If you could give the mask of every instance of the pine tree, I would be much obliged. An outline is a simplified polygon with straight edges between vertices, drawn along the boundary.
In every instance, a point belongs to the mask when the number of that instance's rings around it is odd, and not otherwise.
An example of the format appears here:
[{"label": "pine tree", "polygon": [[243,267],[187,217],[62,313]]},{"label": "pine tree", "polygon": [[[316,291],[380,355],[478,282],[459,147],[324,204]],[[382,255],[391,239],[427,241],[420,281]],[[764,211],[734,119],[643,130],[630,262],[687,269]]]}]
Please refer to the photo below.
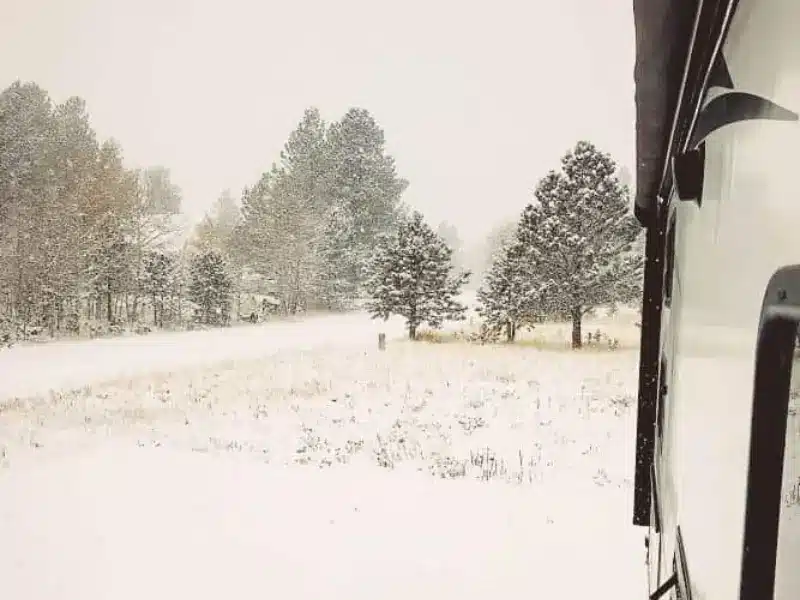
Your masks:
[{"label": "pine tree", "polygon": [[245,191],[242,203],[243,222],[237,235],[242,255],[257,273],[273,280],[285,312],[292,314],[316,302],[320,296],[325,269],[322,248],[326,221],[330,212],[330,197],[328,193],[328,175],[325,132],[327,128],[314,108],[306,110],[301,121],[290,135],[281,153],[280,163],[264,174],[256,185]]},{"label": "pine tree", "polygon": [[239,247],[237,243],[237,231],[242,222],[241,212],[235,200],[229,190],[224,190],[212,207],[195,227],[190,244],[192,248],[200,252],[214,250],[225,256],[229,262],[237,258]]},{"label": "pine tree", "polygon": [[463,320],[466,308],[457,301],[461,288],[468,280],[469,272],[453,273],[451,264],[452,250],[433,231],[425,222],[420,212],[414,212],[409,219],[401,222],[394,233],[383,236],[370,263],[365,289],[370,296],[367,307],[373,318],[388,318],[392,315],[399,315],[406,319],[409,338],[414,340],[420,324],[425,323],[438,329],[446,319],[453,320]]},{"label": "pine tree", "polygon": [[190,276],[189,297],[199,308],[198,320],[202,323],[208,325],[216,325],[227,324],[230,316],[230,303],[231,281],[226,271],[225,261],[221,255],[214,251],[209,251],[193,257],[190,268]]},{"label": "pine tree", "polygon": [[172,182],[170,170],[162,166],[154,166],[146,169],[142,172],[142,186],[144,194],[144,201],[149,213],[160,215],[173,215],[179,213],[182,200],[182,194],[180,188]]},{"label": "pine tree", "polygon": [[640,292],[643,258],[633,249],[641,228],[630,213],[628,191],[616,178],[617,168],[610,156],[599,151],[589,142],[582,141],[562,158],[561,172],[550,171],[539,183],[535,192],[537,203],[528,205],[524,210],[518,230],[517,240],[525,247],[530,283],[535,288],[540,310],[554,316],[569,318],[572,322],[572,346],[578,348],[582,343],[581,326],[583,317],[600,305],[632,301]]},{"label": "pine tree", "polygon": [[513,240],[504,246],[495,254],[495,258],[485,278],[483,286],[478,290],[477,298],[479,303],[478,312],[483,318],[490,334],[494,336],[504,333],[508,342],[513,342],[520,327],[532,327],[535,317],[534,311],[536,307],[535,296],[536,290],[531,284],[525,264],[526,258],[525,246]]},{"label": "pine tree", "polygon": [[48,197],[53,181],[53,171],[50,167],[48,157],[51,152],[51,133],[54,127],[51,100],[45,91],[35,84],[16,82],[0,94],[0,249],[4,258],[0,266],[3,271],[0,283],[6,292],[6,312],[8,319],[25,332],[28,324],[39,317],[37,306],[40,302],[41,284],[47,281],[48,260],[45,255],[46,233],[49,229],[42,226],[46,215],[41,199]]},{"label": "pine tree", "polygon": [[325,272],[333,302],[340,307],[346,307],[359,296],[366,274],[363,267],[371,256],[379,236],[391,230],[397,222],[401,195],[409,183],[397,175],[394,158],[386,153],[384,132],[366,109],[350,108],[341,120],[331,125],[327,138],[327,154],[329,173],[326,183],[331,202],[324,237]]},{"label": "pine tree", "polygon": [[138,193],[136,175],[124,168],[120,147],[112,139],[101,146],[97,164],[92,196],[93,204],[86,227],[86,237],[92,243],[86,254],[86,284],[93,290],[94,310],[89,311],[90,315],[111,323],[116,321],[115,299],[129,292],[135,279],[135,272],[132,247],[126,238],[126,228],[133,212]]},{"label": "pine tree", "polygon": [[156,327],[164,327],[164,317],[167,300],[177,293],[177,261],[175,255],[157,251],[151,251],[147,256],[145,261],[144,282],[144,291],[149,294],[153,309],[153,322]]}]

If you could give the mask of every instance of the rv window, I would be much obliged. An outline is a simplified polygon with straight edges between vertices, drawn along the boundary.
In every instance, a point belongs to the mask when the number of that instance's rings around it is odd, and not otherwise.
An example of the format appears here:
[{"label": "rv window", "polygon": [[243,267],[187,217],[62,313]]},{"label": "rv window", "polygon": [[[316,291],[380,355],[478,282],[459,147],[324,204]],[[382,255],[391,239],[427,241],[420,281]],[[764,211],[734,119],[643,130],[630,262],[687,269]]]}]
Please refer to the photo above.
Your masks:
[{"label": "rv window", "polygon": [[797,350],[798,324],[800,320],[800,265],[780,269],[771,279],[764,297],[756,354],[746,501],[740,598],[796,598],[800,583],[800,571],[797,567],[800,557],[800,432],[798,421],[798,396],[800,392],[800,355]]},{"label": "rv window", "polygon": [[797,597],[800,586],[800,570],[797,565],[800,560],[800,419],[797,414],[800,407],[800,352],[797,347],[795,338],[793,359],[791,363],[791,375],[784,450],[780,514],[779,512],[774,599],[779,600]]},{"label": "rv window", "polygon": [[672,299],[673,280],[675,256],[675,224],[676,220],[675,211],[673,210],[670,217],[666,237],[665,252],[664,297],[664,305],[670,308]]}]

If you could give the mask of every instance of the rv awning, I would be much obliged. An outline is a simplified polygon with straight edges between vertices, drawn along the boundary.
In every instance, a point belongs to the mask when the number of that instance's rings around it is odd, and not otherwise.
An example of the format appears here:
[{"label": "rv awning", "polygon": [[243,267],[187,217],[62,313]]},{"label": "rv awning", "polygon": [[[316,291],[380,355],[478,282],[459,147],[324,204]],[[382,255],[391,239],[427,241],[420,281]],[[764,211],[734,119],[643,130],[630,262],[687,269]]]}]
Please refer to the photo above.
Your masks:
[{"label": "rv awning", "polygon": [[656,199],[661,183],[674,117],[682,82],[698,0],[633,0],[636,49],[635,71],[636,133],[636,186],[635,213],[641,223],[647,227],[654,215]]}]

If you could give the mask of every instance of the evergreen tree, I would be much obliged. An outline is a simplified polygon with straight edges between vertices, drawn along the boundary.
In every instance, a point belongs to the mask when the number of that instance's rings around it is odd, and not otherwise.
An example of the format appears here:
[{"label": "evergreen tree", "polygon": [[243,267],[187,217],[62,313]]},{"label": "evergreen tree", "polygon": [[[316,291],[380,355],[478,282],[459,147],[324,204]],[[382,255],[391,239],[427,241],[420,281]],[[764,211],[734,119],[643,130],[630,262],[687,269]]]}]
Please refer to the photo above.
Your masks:
[{"label": "evergreen tree", "polygon": [[218,252],[224,257],[233,286],[233,291],[236,301],[235,315],[239,313],[246,260],[246,246],[239,237],[242,216],[239,206],[230,191],[226,189],[222,193],[211,209],[195,227],[192,238],[189,245],[192,250],[202,253],[212,250]]},{"label": "evergreen tree", "polygon": [[95,301],[93,316],[98,319],[104,319],[111,323],[116,321],[115,300],[131,290],[135,279],[134,256],[133,248],[126,236],[126,228],[137,198],[138,188],[135,174],[125,169],[122,161],[121,150],[113,140],[101,145],[93,188],[93,209],[89,215],[87,237],[92,243],[86,254],[87,265],[86,272],[87,284],[92,288]]},{"label": "evergreen tree", "polygon": [[384,132],[366,109],[352,108],[341,119],[330,127],[327,139],[327,156],[329,172],[326,183],[330,201],[326,230],[323,235],[326,279],[329,284],[329,294],[335,304],[345,307],[359,296],[366,274],[362,268],[371,256],[379,236],[393,228],[397,221],[401,195],[409,183],[397,175],[394,158],[386,153]]},{"label": "evergreen tree", "polygon": [[617,168],[610,156],[599,151],[589,142],[582,141],[562,158],[560,172],[551,171],[539,183],[535,192],[537,203],[526,206],[519,226],[517,239],[525,248],[529,282],[535,288],[539,309],[553,316],[569,318],[572,322],[572,346],[578,348],[582,343],[581,326],[583,317],[600,305],[631,301],[640,294],[643,259],[633,248],[641,230],[630,211],[627,189],[616,179]]},{"label": "evergreen tree", "polygon": [[199,307],[198,321],[207,325],[220,325],[229,323],[230,307],[231,281],[226,271],[225,261],[220,254],[212,250],[193,257],[190,268],[189,299]]},{"label": "evergreen tree", "polygon": [[177,261],[174,255],[152,250],[147,256],[145,262],[144,290],[150,297],[153,309],[153,324],[158,327],[163,327],[166,301],[177,293]]},{"label": "evergreen tree", "polygon": [[327,136],[328,128],[316,107],[307,108],[300,122],[290,135],[280,154],[280,166],[283,171],[292,175],[291,187],[294,194],[306,198],[310,209],[319,216],[325,214],[331,205],[332,199],[329,192],[331,172],[330,167],[330,156]]},{"label": "evergreen tree", "polygon": [[517,241],[511,241],[498,251],[482,286],[478,291],[478,314],[482,316],[490,334],[494,336],[504,333],[508,342],[513,342],[520,327],[526,326],[532,327],[535,317],[534,313],[536,305],[534,295],[537,290],[531,284],[525,264],[526,256],[525,247]]},{"label": "evergreen tree", "polygon": [[229,260],[233,259],[238,249],[236,242],[237,229],[242,221],[241,212],[235,200],[229,190],[224,190],[211,209],[195,227],[191,244],[193,248],[201,252],[215,250],[223,255]]},{"label": "evergreen tree", "polygon": [[172,182],[170,170],[161,166],[153,166],[144,170],[141,175],[141,183],[143,191],[145,205],[149,213],[160,215],[176,214],[180,212],[182,197],[181,189]]},{"label": "evergreen tree", "polygon": [[396,232],[383,236],[370,263],[365,287],[370,297],[367,307],[373,318],[388,319],[390,315],[399,315],[406,319],[409,338],[414,341],[419,324],[425,323],[434,328],[441,327],[444,320],[463,320],[466,308],[457,301],[461,288],[468,280],[469,272],[452,273],[451,257],[453,252],[433,231],[425,222],[420,212],[414,212],[409,219],[399,223]]},{"label": "evergreen tree", "polygon": [[315,302],[320,296],[324,274],[323,243],[326,220],[330,213],[330,197],[327,192],[328,175],[325,132],[326,128],[317,110],[312,108],[306,111],[301,121],[289,137],[281,153],[280,163],[273,166],[254,187],[245,191],[242,204],[243,221],[237,235],[242,255],[257,273],[273,280],[285,312],[292,314]]}]

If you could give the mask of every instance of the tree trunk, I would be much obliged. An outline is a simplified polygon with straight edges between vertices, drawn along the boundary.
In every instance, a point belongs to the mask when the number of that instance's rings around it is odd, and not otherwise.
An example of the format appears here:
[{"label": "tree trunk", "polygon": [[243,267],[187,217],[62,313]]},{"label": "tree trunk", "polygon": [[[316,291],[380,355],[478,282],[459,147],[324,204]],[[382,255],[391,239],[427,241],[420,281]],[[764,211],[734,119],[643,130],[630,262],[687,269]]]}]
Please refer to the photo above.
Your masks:
[{"label": "tree trunk", "polygon": [[63,320],[65,309],[64,310],[65,301],[63,297],[59,297],[56,304],[56,329],[60,335],[62,328],[63,324]]},{"label": "tree trunk", "polygon": [[108,323],[112,323],[114,315],[113,313],[112,302],[111,279],[109,278],[107,279],[106,294],[106,299],[107,319]]},{"label": "tree trunk", "polygon": [[506,323],[506,336],[508,342],[514,342],[516,337],[516,323],[510,320]]},{"label": "tree trunk", "polygon": [[578,349],[582,347],[582,311],[581,307],[574,307],[571,312],[572,320],[572,349]]},{"label": "tree trunk", "polygon": [[413,322],[409,322],[408,329],[409,335],[409,339],[413,341],[417,339],[416,338],[417,324]]}]

